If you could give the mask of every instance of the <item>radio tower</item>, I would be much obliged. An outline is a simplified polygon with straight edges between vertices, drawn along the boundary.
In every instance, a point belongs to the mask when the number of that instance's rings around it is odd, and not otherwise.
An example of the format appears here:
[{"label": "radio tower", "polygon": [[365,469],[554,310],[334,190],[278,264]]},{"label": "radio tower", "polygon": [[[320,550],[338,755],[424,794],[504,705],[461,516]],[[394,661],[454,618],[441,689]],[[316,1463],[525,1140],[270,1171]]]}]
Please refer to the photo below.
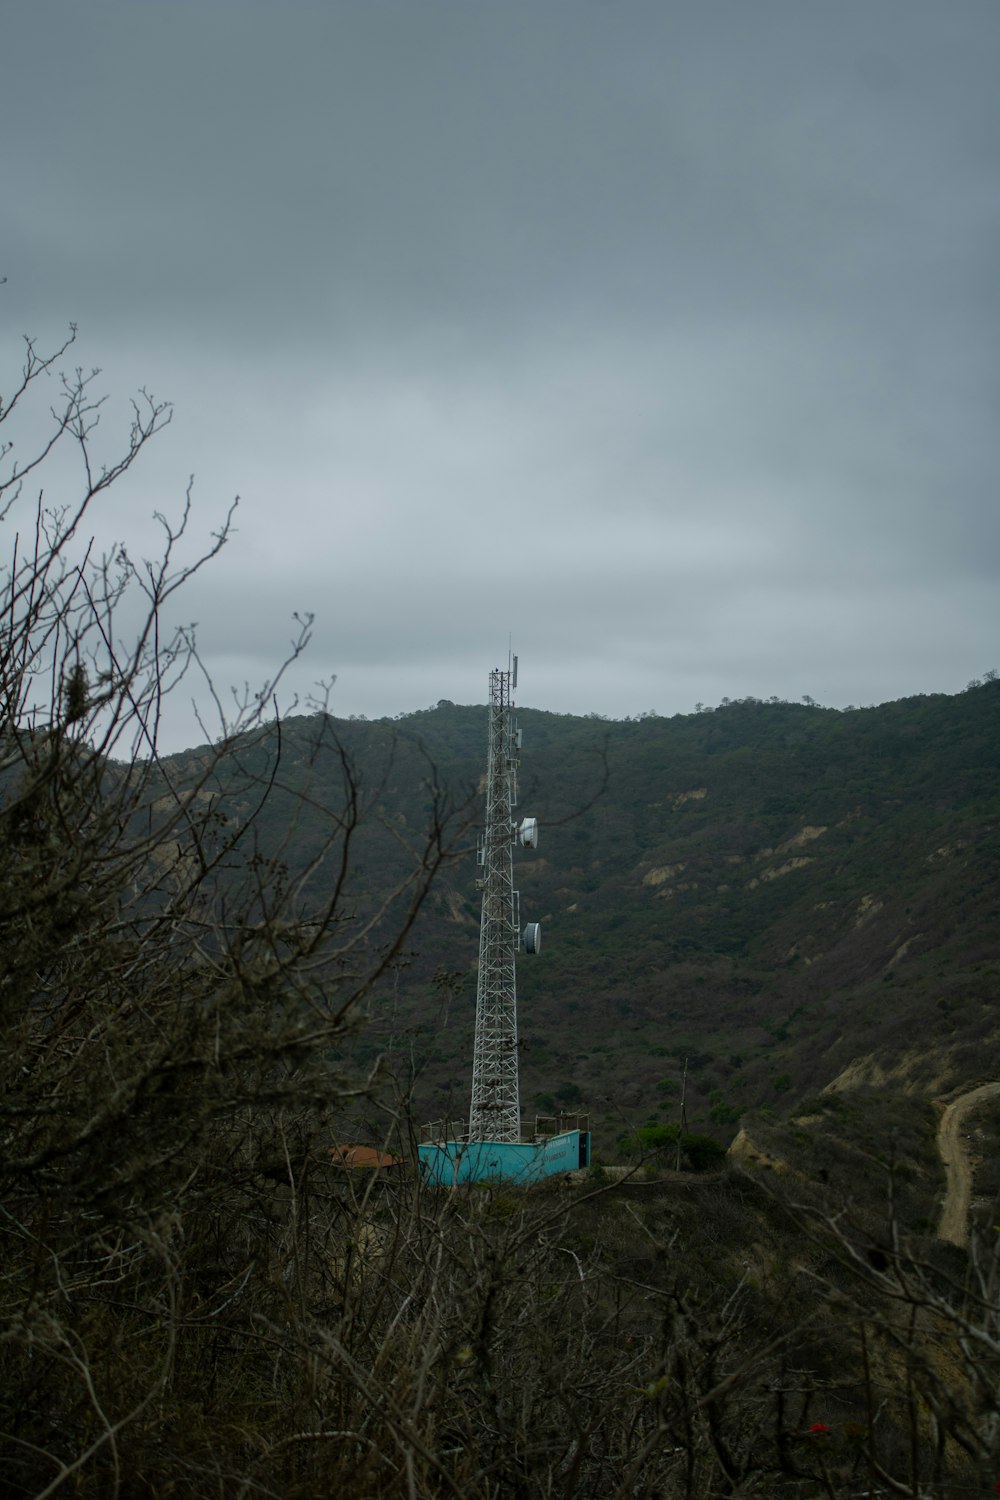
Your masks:
[{"label": "radio tower", "polygon": [[[525,819],[517,830],[513,820],[520,734],[514,720],[512,694],[517,682],[517,656],[508,670],[494,669],[489,678],[489,725],[485,831],[477,855],[484,872],[477,885],[483,890],[471,1107],[469,1122],[469,1141],[517,1142],[521,1139],[516,1001],[516,959],[519,947],[519,900],[513,884],[513,850],[518,838],[524,847],[537,848],[538,828],[536,819]],[[536,954],[540,949],[540,927],[534,922],[524,929],[524,950]]]}]

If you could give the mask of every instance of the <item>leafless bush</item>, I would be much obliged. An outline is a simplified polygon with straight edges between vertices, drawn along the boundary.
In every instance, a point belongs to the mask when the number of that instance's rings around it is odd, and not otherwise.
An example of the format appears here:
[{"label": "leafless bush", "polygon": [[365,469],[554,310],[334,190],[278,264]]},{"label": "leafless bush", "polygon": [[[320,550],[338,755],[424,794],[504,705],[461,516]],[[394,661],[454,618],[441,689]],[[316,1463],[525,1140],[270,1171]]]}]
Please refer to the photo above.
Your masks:
[{"label": "leafless bush", "polygon": [[[845,1427],[847,1443],[874,1488],[882,1493],[927,1496],[993,1492],[1000,1467],[1000,1421],[996,1402],[1000,1383],[1000,1248],[994,1227],[972,1226],[968,1253],[908,1235],[897,1209],[890,1178],[890,1200],[880,1233],[855,1223],[847,1210],[831,1215],[814,1206],[794,1211],[797,1227],[825,1249],[835,1269],[815,1277],[817,1297],[850,1338],[848,1359],[859,1380],[856,1419]],[[835,1474],[831,1453],[827,1476]]]},{"label": "leafless bush", "polygon": [[[375,909],[352,921],[341,900],[363,802],[353,769],[342,754],[343,803],[311,811],[326,830],[310,867],[291,876],[274,845],[263,851],[256,831],[281,759],[280,726],[266,724],[274,680],[222,718],[214,746],[175,765],[157,754],[163,696],[200,663],[192,630],[163,635],[163,607],[226,542],[232,513],[194,561],[178,561],[192,523],[189,493],[176,525],[161,516],[163,547],[156,561],[134,560],[121,544],[99,556],[86,535],[92,510],[169,418],[169,409],[144,394],[136,401],[120,458],[103,467],[94,456],[101,401],[93,393],[96,374],[56,374],[76,335],[48,357],[27,342],[21,370],[1,407],[0,504],[10,535],[9,564],[0,577],[0,1025],[0,1157],[2,1465],[9,1493],[114,1493],[146,1470],[150,1441],[162,1456],[166,1431],[181,1432],[185,1407],[179,1381],[192,1380],[202,1410],[233,1395],[231,1314],[280,1317],[295,1295],[302,1257],[300,1182],[336,1104],[350,1088],[334,1063],[365,992],[402,943],[445,848],[444,807],[436,795],[430,829],[399,886]],[[11,431],[53,381],[59,394],[35,458],[21,461]],[[76,492],[55,508],[43,496],[44,475],[53,464],[64,487],[75,455]],[[339,754],[320,716],[314,753]],[[301,622],[292,658],[308,643],[308,622]],[[275,1203],[277,1175],[294,1204]],[[394,926],[379,940],[380,920],[392,911]],[[202,1441],[199,1463],[218,1464]],[[207,1492],[191,1469],[189,1491]]]}]

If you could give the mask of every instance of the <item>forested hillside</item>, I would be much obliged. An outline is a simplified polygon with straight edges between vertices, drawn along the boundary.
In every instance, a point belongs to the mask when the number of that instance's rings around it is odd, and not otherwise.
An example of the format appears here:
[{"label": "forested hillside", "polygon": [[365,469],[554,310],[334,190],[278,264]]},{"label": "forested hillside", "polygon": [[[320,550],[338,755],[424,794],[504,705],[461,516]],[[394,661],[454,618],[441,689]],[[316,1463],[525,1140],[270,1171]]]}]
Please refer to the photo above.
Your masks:
[{"label": "forested hillside", "polygon": [[[783,1116],[820,1090],[870,1085],[929,1096],[981,1078],[997,1036],[1000,844],[1000,684],[992,678],[957,695],[914,698],[872,708],[837,711],[810,704],[740,701],[686,715],[611,722],[524,710],[519,812],[541,818],[541,849],[516,860],[523,917],[544,923],[544,954],[519,966],[524,1111],[588,1104],[602,1150],[636,1124],[675,1117],[684,1059],[688,1062],[688,1115],[726,1142],[749,1111]],[[347,889],[363,911],[403,880],[438,798],[456,805],[467,825],[391,971],[368,997],[369,1017],[356,1057],[367,1064],[384,1051],[400,1080],[413,1080],[417,1112],[464,1114],[471,1058],[478,914],[472,846],[482,810],[477,792],[485,757],[485,708],[441,704],[420,714],[373,722],[302,718],[285,723],[279,750],[271,730],[237,750],[242,775],[277,782],[254,837],[281,851],[292,877],[307,868],[324,841],[348,777],[360,801]],[[223,764],[218,808],[231,821],[250,812],[253,798],[228,796]],[[314,886],[332,877],[324,865],[309,878]]]},{"label": "forested hillside", "polygon": [[[2,1457],[10,1494],[288,1496],[589,1500],[593,1496],[831,1495],[989,1493],[1000,1445],[995,1419],[998,1258],[994,1222],[996,1107],[982,1112],[970,1251],[939,1242],[935,1102],[989,1076],[995,1055],[998,685],[843,714],[809,705],[737,703],[679,718],[610,723],[525,711],[521,809],[543,819],[542,849],[517,861],[524,913],[546,924],[543,955],[520,966],[525,1107],[590,1102],[602,1158],[631,1164],[624,1180],[598,1164],[584,1181],[525,1192],[487,1184],[448,1194],[427,1192],[411,1168],[413,1123],[467,1105],[477,946],[474,846],[486,711],[445,704],[406,719],[369,723],[308,716],[163,761],[119,765],[94,752],[73,715],[86,686],[70,673],[61,716],[48,732],[11,738],[1,815],[5,984]],[[712,1132],[720,1149],[676,1171],[672,1135],[686,1062],[688,1133]],[[379,1176],[348,1170],[330,1145],[361,1137],[387,1144],[400,1161]]]}]

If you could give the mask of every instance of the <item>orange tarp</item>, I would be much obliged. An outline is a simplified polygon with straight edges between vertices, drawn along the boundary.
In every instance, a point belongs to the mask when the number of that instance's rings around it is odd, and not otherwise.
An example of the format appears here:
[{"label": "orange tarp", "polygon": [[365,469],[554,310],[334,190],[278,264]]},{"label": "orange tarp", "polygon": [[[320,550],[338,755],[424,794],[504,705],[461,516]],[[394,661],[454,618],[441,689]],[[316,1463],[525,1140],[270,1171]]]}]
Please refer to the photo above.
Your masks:
[{"label": "orange tarp", "polygon": [[330,1148],[331,1161],[336,1165],[349,1168],[370,1169],[382,1169],[403,1166],[402,1158],[369,1146],[340,1144]]}]

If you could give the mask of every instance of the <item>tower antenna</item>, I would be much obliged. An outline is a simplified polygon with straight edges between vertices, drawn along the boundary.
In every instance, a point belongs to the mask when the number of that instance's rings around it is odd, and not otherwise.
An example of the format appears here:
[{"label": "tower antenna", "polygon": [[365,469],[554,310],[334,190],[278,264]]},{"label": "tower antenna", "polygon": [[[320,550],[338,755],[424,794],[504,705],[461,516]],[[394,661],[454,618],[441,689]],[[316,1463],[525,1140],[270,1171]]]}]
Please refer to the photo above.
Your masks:
[{"label": "tower antenna", "polygon": [[520,930],[519,896],[514,887],[513,854],[516,843],[533,850],[538,844],[538,821],[533,817],[514,822],[521,734],[514,717],[512,693],[517,681],[517,656],[509,652],[507,669],[490,672],[485,829],[477,848],[482,900],[471,1104],[467,1134],[459,1134],[444,1120],[423,1126],[417,1157],[426,1182],[449,1187],[461,1182],[508,1181],[527,1185],[550,1175],[590,1165],[589,1118],[573,1112],[538,1118],[525,1136],[520,1116],[516,975],[518,949],[533,955],[541,950],[541,927],[533,921]]},{"label": "tower antenna", "polygon": [[[516,682],[517,656],[512,656],[507,670],[495,669],[490,674],[485,830],[479,847],[482,899],[475,1036],[469,1140],[515,1142],[521,1139],[516,992],[516,959],[520,944],[518,895],[513,884],[513,849],[517,837],[527,847],[537,847],[537,820],[527,818],[516,831],[512,813],[517,801],[516,775],[521,736],[513,714],[512,690]],[[526,951],[540,951],[540,927],[534,923],[525,928]]]}]

